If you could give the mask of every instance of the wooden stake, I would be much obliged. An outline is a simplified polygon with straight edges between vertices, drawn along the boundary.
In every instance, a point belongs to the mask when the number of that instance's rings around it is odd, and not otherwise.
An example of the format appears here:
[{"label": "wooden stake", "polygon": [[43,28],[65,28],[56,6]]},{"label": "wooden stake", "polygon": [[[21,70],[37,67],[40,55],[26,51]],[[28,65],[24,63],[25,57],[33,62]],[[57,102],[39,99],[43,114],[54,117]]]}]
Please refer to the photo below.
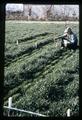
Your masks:
[{"label": "wooden stake", "polygon": [[17,46],[18,44],[18,39],[17,41]]},{"label": "wooden stake", "polygon": [[68,109],[67,112],[67,117],[70,117],[70,109]]},{"label": "wooden stake", "polygon": [[[12,97],[9,97],[8,106],[10,108],[12,107]],[[11,114],[11,108],[10,110],[9,108],[8,115],[9,117]]]}]

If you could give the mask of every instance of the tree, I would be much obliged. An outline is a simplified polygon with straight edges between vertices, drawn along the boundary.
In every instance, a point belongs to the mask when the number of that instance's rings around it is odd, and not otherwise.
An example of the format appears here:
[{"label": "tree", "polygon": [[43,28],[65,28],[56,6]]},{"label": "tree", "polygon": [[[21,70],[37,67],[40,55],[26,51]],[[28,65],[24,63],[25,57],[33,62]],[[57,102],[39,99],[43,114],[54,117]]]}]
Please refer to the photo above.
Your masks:
[{"label": "tree", "polygon": [[73,15],[73,20],[77,19],[76,18],[76,12],[74,11],[72,15]]},{"label": "tree", "polygon": [[31,19],[32,15],[32,6],[30,5],[24,4],[23,7],[23,13],[25,17],[28,17],[28,19]]},{"label": "tree", "polygon": [[43,8],[43,12],[45,19],[46,20],[47,20],[53,17],[53,12],[54,6],[52,5],[45,5]]}]

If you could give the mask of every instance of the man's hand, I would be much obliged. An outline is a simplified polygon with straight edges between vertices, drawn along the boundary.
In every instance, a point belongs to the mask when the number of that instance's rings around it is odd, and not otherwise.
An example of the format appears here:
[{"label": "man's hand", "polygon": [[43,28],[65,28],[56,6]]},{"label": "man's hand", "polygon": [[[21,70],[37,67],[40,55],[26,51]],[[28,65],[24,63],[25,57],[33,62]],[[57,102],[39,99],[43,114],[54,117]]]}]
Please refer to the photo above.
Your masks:
[{"label": "man's hand", "polygon": [[67,33],[64,33],[63,36],[66,37],[67,37]]}]

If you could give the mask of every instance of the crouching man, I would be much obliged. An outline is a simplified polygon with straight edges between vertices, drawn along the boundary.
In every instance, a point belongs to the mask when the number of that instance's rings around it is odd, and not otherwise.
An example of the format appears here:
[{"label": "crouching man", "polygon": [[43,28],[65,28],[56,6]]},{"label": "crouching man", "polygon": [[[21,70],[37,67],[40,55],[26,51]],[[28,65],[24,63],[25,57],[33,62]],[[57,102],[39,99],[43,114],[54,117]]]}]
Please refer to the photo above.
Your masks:
[{"label": "crouching man", "polygon": [[78,40],[76,35],[72,32],[71,28],[67,27],[69,28],[66,28],[63,35],[65,37],[62,37],[61,45],[62,49],[64,47],[66,47],[70,49],[74,49],[74,51],[77,47],[77,44]]}]

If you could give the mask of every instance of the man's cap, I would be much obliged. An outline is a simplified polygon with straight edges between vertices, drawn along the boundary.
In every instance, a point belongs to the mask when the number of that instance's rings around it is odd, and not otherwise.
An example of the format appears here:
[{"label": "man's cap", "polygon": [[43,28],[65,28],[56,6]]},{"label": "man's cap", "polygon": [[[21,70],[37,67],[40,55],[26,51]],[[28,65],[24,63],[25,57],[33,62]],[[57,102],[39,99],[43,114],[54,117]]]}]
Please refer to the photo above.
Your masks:
[{"label": "man's cap", "polygon": [[64,33],[68,33],[72,32],[71,28],[69,27],[65,29]]}]

